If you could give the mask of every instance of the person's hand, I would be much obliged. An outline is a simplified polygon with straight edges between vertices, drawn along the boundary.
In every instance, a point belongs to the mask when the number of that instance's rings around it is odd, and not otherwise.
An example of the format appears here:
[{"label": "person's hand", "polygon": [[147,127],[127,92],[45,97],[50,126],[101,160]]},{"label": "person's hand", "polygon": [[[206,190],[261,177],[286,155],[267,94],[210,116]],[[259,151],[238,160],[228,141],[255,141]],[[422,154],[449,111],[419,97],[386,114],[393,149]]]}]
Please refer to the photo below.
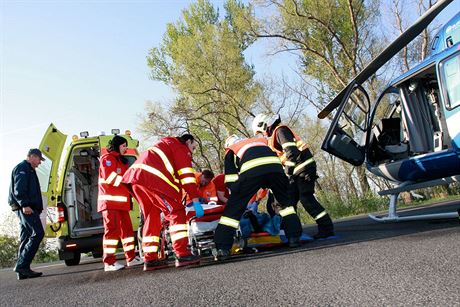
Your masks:
[{"label": "person's hand", "polygon": [[201,218],[200,217],[204,216],[204,211],[202,206],[200,202],[193,202],[193,206],[195,210],[195,214],[197,218]]},{"label": "person's hand", "polygon": [[259,202],[255,201],[253,202],[249,204],[248,203],[247,209],[255,214],[258,213],[258,203]]},{"label": "person's hand", "polygon": [[22,210],[24,214],[29,215],[33,213],[33,209],[30,207],[23,207]]}]

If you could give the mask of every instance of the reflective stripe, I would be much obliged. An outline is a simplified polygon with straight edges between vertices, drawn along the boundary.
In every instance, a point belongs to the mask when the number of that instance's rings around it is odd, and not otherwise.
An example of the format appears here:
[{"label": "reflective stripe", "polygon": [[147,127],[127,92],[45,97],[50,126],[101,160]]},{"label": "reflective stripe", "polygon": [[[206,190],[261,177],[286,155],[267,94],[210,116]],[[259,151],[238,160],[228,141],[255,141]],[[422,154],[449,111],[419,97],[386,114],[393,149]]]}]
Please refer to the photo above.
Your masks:
[{"label": "reflective stripe", "polygon": [[293,173],[294,175],[300,171],[303,167],[311,163],[315,162],[313,157],[303,162],[295,167]]},{"label": "reflective stripe", "polygon": [[189,174],[193,174],[195,172],[193,168],[189,167],[185,167],[187,168],[183,168],[177,171],[178,175]]},{"label": "reflective stripe", "polygon": [[196,184],[197,182],[195,177],[189,177],[185,178],[180,180],[180,181],[182,185],[183,185],[187,184],[192,183]]},{"label": "reflective stripe", "polygon": [[186,224],[175,224],[177,225],[173,225],[169,227],[169,231],[172,232],[183,231],[187,231],[188,229]]},{"label": "reflective stripe", "polygon": [[123,238],[121,239],[122,243],[122,244],[131,243],[129,242],[134,242],[134,237],[126,237],[128,238]]},{"label": "reflective stripe", "polygon": [[225,175],[224,183],[225,181],[225,183],[230,182],[234,182],[238,180],[239,176],[236,174],[233,174],[229,175]]},{"label": "reflective stripe", "polygon": [[282,148],[284,149],[288,147],[297,147],[295,142],[287,142],[282,144]]},{"label": "reflective stripe", "polygon": [[317,220],[325,216],[327,213],[328,212],[324,211],[322,212],[315,217],[314,219]]},{"label": "reflective stripe", "polygon": [[118,244],[118,240],[116,239],[104,239],[103,241],[103,245],[116,245]]},{"label": "reflective stripe", "polygon": [[244,163],[241,167],[240,170],[240,174],[252,168],[263,165],[270,164],[281,164],[281,162],[279,158],[277,157],[262,157],[264,158],[260,158],[254,159]]},{"label": "reflective stripe", "polygon": [[168,184],[178,192],[180,191],[180,188],[178,187],[173,183],[162,173],[158,170],[148,165],[144,164],[134,164],[130,167],[135,169],[138,168],[144,170],[160,178]]},{"label": "reflective stripe", "polygon": [[107,200],[111,201],[122,202],[127,202],[128,200],[129,199],[125,196],[106,195],[105,195],[99,195],[98,198],[99,201]]},{"label": "reflective stripe", "polygon": [[178,180],[175,178],[174,173],[174,169],[169,160],[162,150],[156,147],[152,147],[148,149],[158,154],[162,160],[165,166],[168,171],[172,176],[175,182],[178,183]]},{"label": "reflective stripe", "polygon": [[238,156],[241,160],[246,150],[252,147],[261,146],[268,146],[265,143],[261,142],[251,142],[253,143],[249,143],[240,148],[236,154],[236,156]]},{"label": "reflective stripe", "polygon": [[106,180],[105,183],[110,184],[111,184],[112,181],[116,178],[117,174],[116,172],[112,172]]},{"label": "reflective stripe", "polygon": [[142,238],[142,242],[144,243],[159,242],[160,240],[161,239],[157,236],[146,236]]},{"label": "reflective stripe", "polygon": [[280,216],[283,217],[293,214],[296,214],[295,210],[293,206],[289,206],[289,207],[283,209],[279,211]]},{"label": "reflective stripe", "polygon": [[295,166],[295,162],[290,161],[286,161],[283,163],[287,166]]},{"label": "reflective stripe", "polygon": [[171,235],[171,241],[174,242],[181,239],[186,238],[188,238],[188,233],[184,231],[182,231]]},{"label": "reflective stripe", "polygon": [[116,178],[116,179],[113,185],[114,187],[118,187],[120,184],[122,180],[122,176],[119,176],[119,174]]},{"label": "reflective stripe", "polygon": [[210,201],[218,201],[218,197],[210,197]]},{"label": "reflective stripe", "polygon": [[116,248],[104,248],[103,251],[105,254],[114,254],[116,252]]},{"label": "reflective stripe", "polygon": [[158,250],[158,246],[144,246],[143,245],[142,250],[147,253],[152,252],[157,252]]},{"label": "reflective stripe", "polygon": [[238,229],[239,225],[239,221],[234,219],[223,216],[222,216],[219,221],[219,224],[225,225],[233,228]]},{"label": "reflective stripe", "polygon": [[124,246],[123,249],[126,253],[126,251],[134,250],[135,246],[133,245],[126,245],[128,246]]}]

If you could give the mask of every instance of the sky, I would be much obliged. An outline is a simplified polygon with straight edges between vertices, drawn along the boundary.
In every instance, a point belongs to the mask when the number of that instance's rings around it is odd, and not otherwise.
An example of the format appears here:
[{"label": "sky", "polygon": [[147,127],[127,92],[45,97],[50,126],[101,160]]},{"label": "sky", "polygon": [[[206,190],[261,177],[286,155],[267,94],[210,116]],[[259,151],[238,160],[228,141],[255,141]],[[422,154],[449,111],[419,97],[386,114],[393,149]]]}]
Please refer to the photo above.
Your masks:
[{"label": "sky", "polygon": [[[92,136],[104,131],[109,133],[112,128],[118,128],[122,131],[130,129],[134,138],[139,135],[135,129],[139,124],[139,115],[143,112],[146,100],[171,100],[175,93],[162,83],[150,80],[146,59],[149,49],[159,45],[168,23],[176,21],[191,1],[181,0],[128,0],[124,1],[110,0],[0,0],[0,214],[8,210],[7,197],[11,171],[15,165],[24,159],[29,148],[38,147],[43,135],[50,123],[54,123],[60,131],[70,136],[87,130]],[[248,54],[247,61],[255,65],[258,74],[269,72],[288,72],[293,70],[294,59],[282,55],[272,58],[264,56],[259,48]],[[455,0],[446,16],[451,16],[460,10],[460,0]],[[215,5],[221,7],[224,1],[212,1]]]}]

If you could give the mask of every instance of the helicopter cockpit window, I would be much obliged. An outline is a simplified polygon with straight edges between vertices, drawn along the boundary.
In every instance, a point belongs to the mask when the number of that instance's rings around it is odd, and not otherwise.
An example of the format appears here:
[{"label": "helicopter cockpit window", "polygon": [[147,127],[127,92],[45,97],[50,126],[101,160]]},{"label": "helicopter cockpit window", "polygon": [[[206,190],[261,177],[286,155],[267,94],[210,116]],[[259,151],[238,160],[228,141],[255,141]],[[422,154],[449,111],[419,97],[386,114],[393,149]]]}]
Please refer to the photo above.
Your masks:
[{"label": "helicopter cockpit window", "polygon": [[443,61],[440,66],[441,68],[443,80],[445,84],[445,90],[444,92],[446,104],[448,109],[452,109],[460,105],[460,53],[457,53]]},{"label": "helicopter cockpit window", "polygon": [[360,145],[364,145],[364,137],[366,130],[367,124],[366,126],[367,115],[369,111],[369,102],[366,95],[361,90],[357,88],[353,92],[350,96],[343,112],[339,120],[339,124],[341,129],[354,139],[356,143]]}]

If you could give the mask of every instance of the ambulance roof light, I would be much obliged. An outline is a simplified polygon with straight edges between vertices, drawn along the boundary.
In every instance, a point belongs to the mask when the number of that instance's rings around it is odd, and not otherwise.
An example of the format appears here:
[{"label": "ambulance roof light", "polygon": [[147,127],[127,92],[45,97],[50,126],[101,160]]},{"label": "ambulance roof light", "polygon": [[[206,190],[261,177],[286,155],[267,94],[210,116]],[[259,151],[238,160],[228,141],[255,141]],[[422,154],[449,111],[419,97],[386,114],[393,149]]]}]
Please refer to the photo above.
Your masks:
[{"label": "ambulance roof light", "polygon": [[120,129],[112,129],[111,132],[113,135],[116,135],[120,134]]},{"label": "ambulance roof light", "polygon": [[82,131],[84,132],[80,132],[80,137],[87,138],[89,136],[89,132],[87,131]]},{"label": "ambulance roof light", "polygon": [[129,130],[125,130],[125,135],[130,136],[131,136],[131,131]]},{"label": "ambulance roof light", "polygon": [[77,135],[73,135],[72,137],[72,141],[74,141],[74,142],[78,140],[79,139]]}]

